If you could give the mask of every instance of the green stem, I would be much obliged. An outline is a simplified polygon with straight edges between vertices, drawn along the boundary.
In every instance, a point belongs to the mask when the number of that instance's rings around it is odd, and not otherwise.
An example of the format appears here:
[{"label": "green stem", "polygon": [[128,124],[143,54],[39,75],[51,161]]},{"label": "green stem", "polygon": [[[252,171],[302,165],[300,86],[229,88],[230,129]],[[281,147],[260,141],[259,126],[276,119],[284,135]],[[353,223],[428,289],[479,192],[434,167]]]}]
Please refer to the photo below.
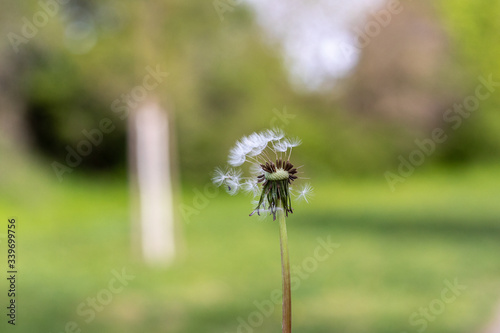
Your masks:
[{"label": "green stem", "polygon": [[279,216],[280,238],[281,255],[282,269],[282,285],[283,295],[282,318],[282,333],[291,333],[291,298],[290,275],[290,269],[288,248],[288,244],[285,215],[283,209],[277,212]]}]

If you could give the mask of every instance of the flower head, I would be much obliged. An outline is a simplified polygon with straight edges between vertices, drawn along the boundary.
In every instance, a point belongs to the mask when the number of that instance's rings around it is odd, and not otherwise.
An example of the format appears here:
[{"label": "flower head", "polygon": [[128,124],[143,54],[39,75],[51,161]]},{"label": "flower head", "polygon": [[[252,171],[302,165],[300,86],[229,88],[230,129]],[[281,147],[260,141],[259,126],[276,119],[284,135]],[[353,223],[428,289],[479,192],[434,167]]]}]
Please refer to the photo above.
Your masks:
[{"label": "flower head", "polygon": [[[215,170],[213,181],[217,186],[225,186],[227,191],[232,195],[236,194],[240,188],[258,198],[255,202],[256,206],[250,216],[256,213],[260,215],[261,211],[271,213],[276,220],[276,213],[282,209],[286,215],[293,213],[292,202],[292,190],[293,182],[298,179],[299,170],[290,161],[292,149],[300,145],[302,141],[298,138],[292,139],[286,138],[284,132],[279,129],[272,129],[246,136],[239,140],[230,151],[228,163],[232,166],[237,168],[246,162],[250,162],[250,171],[253,177],[242,177],[242,171],[228,168],[224,170],[219,168]],[[306,185],[303,189],[298,192],[298,198],[307,200],[306,196],[311,193],[312,189],[310,185]]]}]

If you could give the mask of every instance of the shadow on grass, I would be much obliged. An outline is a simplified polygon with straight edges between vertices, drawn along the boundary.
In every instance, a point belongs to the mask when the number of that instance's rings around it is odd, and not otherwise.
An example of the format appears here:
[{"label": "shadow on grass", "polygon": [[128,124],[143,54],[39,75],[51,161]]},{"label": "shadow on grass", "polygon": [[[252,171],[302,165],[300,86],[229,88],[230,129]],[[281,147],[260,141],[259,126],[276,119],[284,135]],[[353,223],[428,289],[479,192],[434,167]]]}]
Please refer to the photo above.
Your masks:
[{"label": "shadow on grass", "polygon": [[328,212],[327,211],[308,214],[304,219],[308,223],[295,223],[296,227],[307,229],[333,229],[349,231],[391,234],[406,234],[410,233],[416,235],[431,234],[442,237],[471,237],[500,238],[500,219],[490,218],[480,218],[474,219],[462,217],[419,215],[404,216],[396,214],[372,213],[359,213],[348,211]]}]

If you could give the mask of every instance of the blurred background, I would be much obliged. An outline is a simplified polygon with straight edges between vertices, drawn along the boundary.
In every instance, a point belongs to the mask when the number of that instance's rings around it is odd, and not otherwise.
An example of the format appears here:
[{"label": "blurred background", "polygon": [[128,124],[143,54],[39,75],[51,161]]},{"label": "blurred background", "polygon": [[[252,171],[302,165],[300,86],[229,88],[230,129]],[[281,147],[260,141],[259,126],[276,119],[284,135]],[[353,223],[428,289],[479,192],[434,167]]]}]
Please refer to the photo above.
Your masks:
[{"label": "blurred background", "polygon": [[[281,331],[281,304],[273,301],[272,291],[281,288],[278,226],[270,220],[247,217],[253,208],[245,195],[232,197],[210,185],[213,168],[225,165],[230,147],[244,135],[276,126],[304,141],[293,153],[315,190],[309,204],[299,204],[288,221],[291,262],[294,268],[293,317],[296,332],[500,332],[500,262],[500,208],[497,201],[500,196],[500,57],[500,1],[416,1],[352,0],[283,1],[243,0],[181,1],[49,0],[16,2],[7,0],[1,4],[0,17],[0,227],[1,270],[7,275],[7,219],[16,217],[18,249],[17,327],[7,324],[7,279],[1,278],[2,332],[274,332]],[[330,241],[337,245],[334,250],[324,245]]]}]

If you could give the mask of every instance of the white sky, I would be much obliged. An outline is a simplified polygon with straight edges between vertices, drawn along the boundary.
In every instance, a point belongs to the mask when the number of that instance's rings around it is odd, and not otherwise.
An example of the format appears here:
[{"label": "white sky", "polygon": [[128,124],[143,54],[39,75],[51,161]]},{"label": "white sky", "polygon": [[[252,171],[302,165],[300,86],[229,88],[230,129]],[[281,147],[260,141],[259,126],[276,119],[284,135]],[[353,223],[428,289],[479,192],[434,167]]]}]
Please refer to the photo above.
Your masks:
[{"label": "white sky", "polygon": [[[292,83],[298,88],[314,91],[334,82],[338,78],[345,76],[357,63],[359,51],[347,57],[344,50],[342,52],[340,45],[354,45],[355,35],[352,29],[353,24],[360,23],[368,11],[380,8],[385,0],[353,0],[349,1],[333,0],[278,0],[274,1],[262,0],[245,0],[255,12],[258,23],[263,29],[271,42],[278,43],[282,49],[286,66],[289,70]],[[353,46],[352,50],[357,51]]]}]

